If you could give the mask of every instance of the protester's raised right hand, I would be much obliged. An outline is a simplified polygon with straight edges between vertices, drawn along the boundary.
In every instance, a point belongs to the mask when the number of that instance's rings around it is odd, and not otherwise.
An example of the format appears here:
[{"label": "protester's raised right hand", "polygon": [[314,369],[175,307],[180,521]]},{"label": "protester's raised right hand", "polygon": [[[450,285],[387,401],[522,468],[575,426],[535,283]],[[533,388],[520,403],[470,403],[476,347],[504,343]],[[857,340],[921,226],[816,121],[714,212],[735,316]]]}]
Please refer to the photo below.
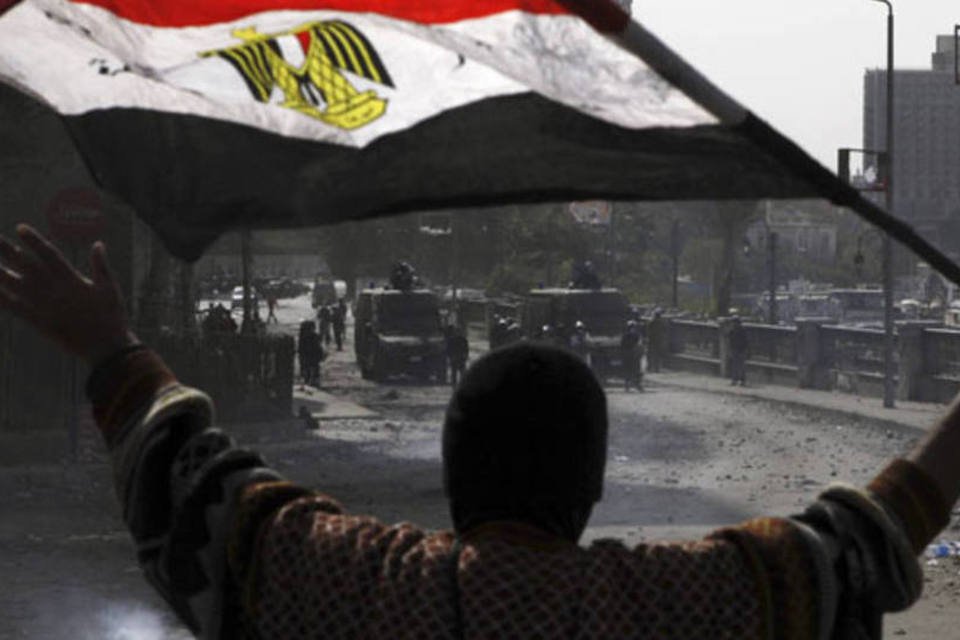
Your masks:
[{"label": "protester's raised right hand", "polygon": [[137,342],[131,332],[119,287],[108,267],[104,243],[96,241],[91,248],[90,261],[92,279],[85,276],[72,266],[59,249],[33,228],[24,223],[16,227],[22,247],[0,236],[0,308],[11,311],[68,351],[94,364],[119,349]]}]

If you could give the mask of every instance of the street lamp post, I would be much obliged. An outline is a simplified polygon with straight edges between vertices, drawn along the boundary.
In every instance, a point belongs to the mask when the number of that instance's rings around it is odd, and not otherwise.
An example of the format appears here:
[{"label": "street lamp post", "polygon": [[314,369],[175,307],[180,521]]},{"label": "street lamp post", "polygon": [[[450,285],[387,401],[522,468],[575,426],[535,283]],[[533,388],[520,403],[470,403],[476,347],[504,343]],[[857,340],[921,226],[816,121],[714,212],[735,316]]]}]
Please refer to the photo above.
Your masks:
[{"label": "street lamp post", "polygon": [[679,271],[680,243],[680,237],[679,220],[674,220],[672,224],[670,240],[670,245],[672,264],[672,284],[671,307],[674,309],[679,309],[678,287]]},{"label": "street lamp post", "polygon": [[[890,235],[885,233],[883,237],[884,334],[883,349],[884,380],[883,405],[887,408],[893,408],[895,396],[893,362],[894,345],[893,324],[893,285],[892,262],[892,241]],[[887,5],[887,62],[886,85],[886,152],[884,160],[886,170],[885,201],[887,212],[892,215],[894,199],[893,185],[894,123],[893,113],[894,105],[894,16],[892,4],[889,0],[873,0]]]},{"label": "street lamp post", "polygon": [[769,252],[768,256],[769,264],[769,285],[770,297],[768,311],[768,324],[774,325],[778,325],[777,286],[776,261],[778,234],[770,230],[768,225],[768,246]]},{"label": "street lamp post", "polygon": [[247,334],[254,332],[253,318],[255,313],[251,288],[252,250],[252,234],[249,228],[245,228],[241,230],[241,281],[243,294],[242,309],[241,333]]}]

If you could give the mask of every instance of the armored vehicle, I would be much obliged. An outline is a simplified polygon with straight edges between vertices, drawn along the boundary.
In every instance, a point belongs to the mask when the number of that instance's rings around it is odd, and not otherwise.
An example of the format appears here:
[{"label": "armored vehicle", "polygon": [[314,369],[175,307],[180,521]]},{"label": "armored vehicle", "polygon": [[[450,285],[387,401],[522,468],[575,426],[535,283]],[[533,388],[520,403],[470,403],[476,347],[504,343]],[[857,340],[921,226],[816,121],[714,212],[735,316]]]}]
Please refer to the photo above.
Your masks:
[{"label": "armored vehicle", "polygon": [[355,303],[354,348],[357,361],[364,378],[383,380],[394,375],[412,375],[424,380],[432,377],[442,383],[446,377],[446,358],[444,337],[441,328],[438,299],[432,291],[421,289],[402,291],[394,289],[375,288],[362,290],[358,295]]},{"label": "armored vehicle", "polygon": [[316,279],[312,289],[311,303],[314,309],[324,306],[334,304],[338,301],[338,296],[334,282],[329,280],[321,279]]},{"label": "armored vehicle", "polygon": [[622,373],[620,342],[630,311],[626,298],[619,290],[613,288],[581,289],[547,288],[529,291],[522,306],[521,323],[526,338],[541,338],[543,327],[549,327],[551,334],[548,339],[568,347],[577,322],[582,322],[586,332],[586,353],[596,375],[602,380],[609,376],[620,377]]}]

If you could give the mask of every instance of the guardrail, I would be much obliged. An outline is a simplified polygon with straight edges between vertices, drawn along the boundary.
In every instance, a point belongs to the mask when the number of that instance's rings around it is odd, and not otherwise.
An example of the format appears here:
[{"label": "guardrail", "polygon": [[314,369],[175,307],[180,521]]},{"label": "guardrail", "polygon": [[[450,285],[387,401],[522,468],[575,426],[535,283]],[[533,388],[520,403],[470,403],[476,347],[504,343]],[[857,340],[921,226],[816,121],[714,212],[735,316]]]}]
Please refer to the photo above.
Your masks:
[{"label": "guardrail", "polygon": [[[853,328],[834,326],[822,326],[820,330],[822,365],[828,372],[831,388],[844,391],[866,395],[877,395],[882,394],[884,371],[883,351],[884,331],[877,329]],[[894,371],[898,373],[899,363],[899,354],[895,344],[894,357]]]},{"label": "guardrail", "polygon": [[[768,383],[841,391],[872,396],[883,395],[883,331],[878,329],[837,326],[822,321],[803,320],[792,326],[744,324],[749,345],[747,365],[748,377]],[[947,402],[960,390],[960,332],[926,322],[897,322],[893,366],[900,400]],[[668,350],[664,359],[667,368],[717,375],[727,375],[729,321],[710,322],[668,319]]]}]

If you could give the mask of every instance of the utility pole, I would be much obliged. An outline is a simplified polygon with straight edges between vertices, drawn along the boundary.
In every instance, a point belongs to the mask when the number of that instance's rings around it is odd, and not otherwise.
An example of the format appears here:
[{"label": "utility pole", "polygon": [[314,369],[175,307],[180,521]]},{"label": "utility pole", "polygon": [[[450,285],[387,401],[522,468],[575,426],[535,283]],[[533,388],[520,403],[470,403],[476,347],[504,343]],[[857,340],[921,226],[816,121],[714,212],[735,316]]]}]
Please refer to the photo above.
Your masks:
[{"label": "utility pole", "polygon": [[614,219],[612,203],[607,203],[610,208],[610,213],[607,228],[606,240],[607,266],[607,277],[611,287],[615,277],[615,242]]},{"label": "utility pole", "polygon": [[[892,241],[889,233],[884,233],[883,238],[882,260],[884,299],[884,330],[883,353],[884,380],[883,391],[883,407],[894,408],[895,402],[893,359],[894,350]],[[885,205],[888,213],[893,216],[894,194],[893,179],[894,157],[894,19],[893,7],[889,0],[874,0],[886,5],[888,10],[887,23],[886,119],[886,150],[883,161],[886,170],[885,197]]]},{"label": "utility pole", "polygon": [[768,323],[772,325],[778,324],[777,289],[776,260],[776,256],[778,237],[776,232],[770,231],[768,226],[769,268],[769,281],[770,301],[768,311]]},{"label": "utility pole", "polygon": [[241,333],[253,333],[255,330],[253,324],[253,301],[251,293],[251,277],[250,272],[252,268],[252,235],[250,229],[244,228],[241,232],[241,271],[243,294],[243,303],[242,307],[243,313],[241,327]]},{"label": "utility pole", "polygon": [[672,271],[672,309],[679,309],[678,298],[679,261],[680,249],[680,240],[679,221],[674,219],[671,229],[671,245]]}]

